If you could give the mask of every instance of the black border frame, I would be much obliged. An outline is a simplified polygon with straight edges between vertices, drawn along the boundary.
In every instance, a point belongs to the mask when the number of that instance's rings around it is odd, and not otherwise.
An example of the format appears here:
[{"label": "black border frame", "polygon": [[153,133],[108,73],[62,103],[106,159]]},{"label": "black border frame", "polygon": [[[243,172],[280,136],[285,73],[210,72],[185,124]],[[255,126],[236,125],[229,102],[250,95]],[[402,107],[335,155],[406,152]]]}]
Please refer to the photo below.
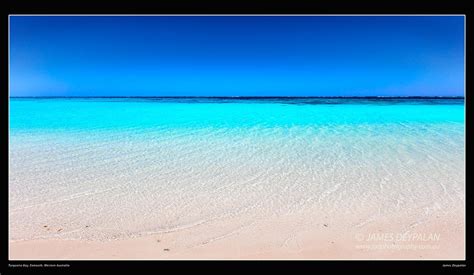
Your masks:
[{"label": "black border frame", "polygon": [[[468,149],[470,97],[466,94],[472,82],[470,76],[471,68],[469,60],[472,56],[472,20],[469,14],[467,1],[445,1],[393,2],[341,1],[299,3],[295,1],[283,3],[276,1],[269,1],[265,3],[255,1],[246,5],[242,2],[234,2],[220,1],[220,3],[198,2],[185,3],[178,1],[164,3],[135,0],[129,3],[113,1],[100,3],[91,0],[51,2],[30,0],[22,1],[7,0],[7,9],[3,9],[0,22],[2,34],[1,41],[3,55],[2,78],[3,94],[1,102],[2,121],[2,180],[0,185],[2,198],[0,202],[2,203],[0,229],[1,234],[0,241],[0,275],[21,272],[45,272],[49,273],[77,271],[82,272],[91,270],[104,271],[108,270],[135,271],[138,267],[150,272],[178,271],[192,269],[196,270],[230,271],[245,270],[262,271],[274,268],[289,272],[316,271],[334,271],[339,270],[347,272],[362,271],[367,272],[414,271],[418,270],[429,273],[446,272],[459,272],[473,274],[472,249],[473,238],[468,235],[473,224],[469,217],[472,211],[472,189],[469,185],[468,168],[466,172],[466,260],[335,260],[284,260],[278,261],[260,260],[256,261],[236,260],[198,260],[169,261],[165,260],[149,261],[140,260],[126,261],[115,260],[95,261],[80,260],[62,261],[40,260],[19,260],[9,261],[8,256],[8,120],[9,115],[8,80],[8,14],[15,14],[464,14],[466,22],[466,86],[465,93],[466,107],[466,168],[469,161]],[[68,264],[69,268],[18,268],[10,267],[11,264],[31,264]],[[443,267],[444,264],[464,265],[464,267]]]}]

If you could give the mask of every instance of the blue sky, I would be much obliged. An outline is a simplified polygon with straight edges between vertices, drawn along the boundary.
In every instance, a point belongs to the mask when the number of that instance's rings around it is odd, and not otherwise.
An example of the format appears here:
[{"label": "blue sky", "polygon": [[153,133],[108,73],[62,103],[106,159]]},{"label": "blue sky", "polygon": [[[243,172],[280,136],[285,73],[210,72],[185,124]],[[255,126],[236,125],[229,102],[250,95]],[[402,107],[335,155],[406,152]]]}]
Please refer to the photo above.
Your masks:
[{"label": "blue sky", "polygon": [[460,16],[343,16],[154,16],[150,17],[82,16],[11,16],[10,21],[10,96],[460,96],[464,95],[464,17]]}]

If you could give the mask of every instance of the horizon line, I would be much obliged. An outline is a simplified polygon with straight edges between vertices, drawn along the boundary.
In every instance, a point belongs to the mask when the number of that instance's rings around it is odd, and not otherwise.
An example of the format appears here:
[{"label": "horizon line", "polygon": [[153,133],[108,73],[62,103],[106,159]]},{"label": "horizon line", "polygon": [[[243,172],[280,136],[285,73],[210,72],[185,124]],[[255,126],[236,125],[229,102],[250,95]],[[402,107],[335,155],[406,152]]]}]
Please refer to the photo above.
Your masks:
[{"label": "horizon line", "polygon": [[421,99],[434,99],[447,98],[458,99],[465,98],[465,96],[9,96],[9,98],[219,98],[226,99],[230,98],[235,99],[272,98],[358,98],[362,99],[367,98],[390,99],[401,99],[399,98],[414,99],[418,98]]}]

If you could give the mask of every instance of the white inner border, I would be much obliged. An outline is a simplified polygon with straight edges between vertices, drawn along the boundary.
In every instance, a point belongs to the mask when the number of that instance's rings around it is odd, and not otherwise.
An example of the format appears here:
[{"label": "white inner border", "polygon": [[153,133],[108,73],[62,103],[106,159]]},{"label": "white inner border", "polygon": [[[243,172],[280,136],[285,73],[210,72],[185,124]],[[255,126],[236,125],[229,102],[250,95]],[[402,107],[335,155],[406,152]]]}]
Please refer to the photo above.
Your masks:
[{"label": "white inner border", "polygon": [[[198,17],[231,16],[252,17],[256,16],[263,17],[270,16],[293,17],[297,16],[320,17],[332,16],[333,17],[425,17],[462,16],[464,19],[464,98],[464,127],[466,128],[466,36],[466,14],[9,14],[8,17],[8,111],[9,115],[8,124],[8,128],[10,131],[10,19],[12,16],[23,17],[95,17],[104,17],[108,16],[115,17],[139,17],[143,16],[164,17]],[[383,261],[387,260],[392,261],[448,261],[466,261],[467,250],[466,245],[467,234],[466,225],[466,176],[464,182],[464,222],[465,226],[464,247],[464,259],[386,259],[382,258],[372,259],[368,259],[364,258],[360,259],[346,259],[342,258],[338,259],[287,259],[283,258],[267,259],[215,259],[207,258],[185,259],[118,259],[107,259],[103,258],[99,259],[21,259],[23,261],[45,261],[49,260],[60,261],[105,261],[109,260],[116,261],[185,261],[192,260],[210,261],[214,260],[223,261],[231,260],[236,261],[252,261],[267,260],[274,261],[281,260],[304,261]],[[8,261],[19,259],[10,259],[10,240],[8,240]],[[464,166],[466,170],[466,150],[464,150]],[[464,146],[466,149],[466,130],[464,130]],[[10,225],[8,220],[8,234],[10,237]],[[10,159],[10,145],[9,147],[9,161]],[[10,170],[10,160],[9,162],[9,172]]]}]

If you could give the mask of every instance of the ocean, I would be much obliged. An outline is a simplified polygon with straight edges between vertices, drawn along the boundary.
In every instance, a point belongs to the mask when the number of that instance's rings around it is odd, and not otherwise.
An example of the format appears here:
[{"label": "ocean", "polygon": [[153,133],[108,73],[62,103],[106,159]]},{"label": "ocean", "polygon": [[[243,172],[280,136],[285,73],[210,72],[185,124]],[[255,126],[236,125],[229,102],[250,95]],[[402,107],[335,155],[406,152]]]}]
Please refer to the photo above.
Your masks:
[{"label": "ocean", "polygon": [[347,223],[345,228],[362,227],[371,222],[398,216],[411,217],[405,227],[421,223],[439,214],[463,217],[465,197],[465,107],[463,98],[10,98],[9,161],[9,236],[11,241],[41,239],[73,239],[106,241],[159,233],[177,232],[212,224],[214,229],[181,241],[187,244],[203,243],[243,229],[259,220],[304,215],[304,221],[317,223],[321,215],[342,217]]}]

